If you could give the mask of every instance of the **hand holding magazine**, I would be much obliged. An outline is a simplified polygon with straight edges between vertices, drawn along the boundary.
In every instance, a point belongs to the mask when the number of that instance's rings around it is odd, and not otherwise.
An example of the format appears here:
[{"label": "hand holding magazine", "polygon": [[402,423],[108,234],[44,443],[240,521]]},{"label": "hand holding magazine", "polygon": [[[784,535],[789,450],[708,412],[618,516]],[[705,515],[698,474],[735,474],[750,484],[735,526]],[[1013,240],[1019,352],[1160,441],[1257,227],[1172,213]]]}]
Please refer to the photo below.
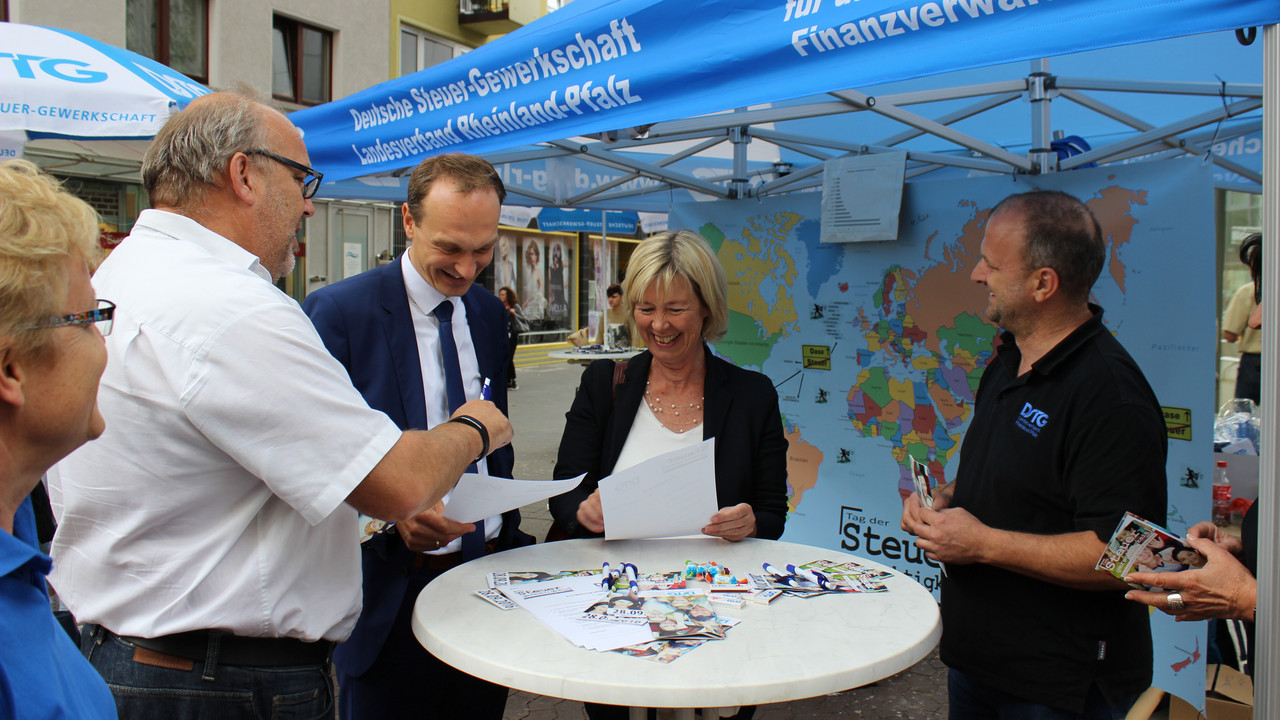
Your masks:
[{"label": "hand holding magazine", "polygon": [[[1130,572],[1177,572],[1203,566],[1206,559],[1171,531],[1130,513],[1126,513],[1108,543],[1106,549],[1095,567],[1123,580]],[[1136,583],[1127,583],[1132,587],[1142,590],[1153,589]]]},{"label": "hand holding magazine", "polygon": [[933,508],[934,504],[932,492],[935,485],[930,475],[927,465],[920,462],[911,456],[911,469],[914,487],[916,492],[920,499],[923,506],[927,508]]}]

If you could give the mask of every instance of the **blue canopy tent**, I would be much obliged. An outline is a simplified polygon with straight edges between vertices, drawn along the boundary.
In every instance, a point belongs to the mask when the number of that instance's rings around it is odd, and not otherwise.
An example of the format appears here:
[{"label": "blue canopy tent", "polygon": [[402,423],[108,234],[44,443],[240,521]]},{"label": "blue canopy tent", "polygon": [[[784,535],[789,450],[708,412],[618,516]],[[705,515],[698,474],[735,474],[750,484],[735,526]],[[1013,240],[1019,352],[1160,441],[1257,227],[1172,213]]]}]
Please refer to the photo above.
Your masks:
[{"label": "blue canopy tent", "polygon": [[[1036,174],[1166,153],[1202,154],[1232,176],[1264,186],[1264,235],[1270,240],[1280,229],[1280,210],[1271,196],[1280,178],[1280,122],[1273,99],[1280,91],[1280,4],[1272,0],[833,0],[744,0],[731,7],[708,0],[581,0],[462,58],[292,116],[305,133],[313,163],[335,181],[371,175],[392,179],[431,154],[456,151],[483,154],[496,164],[547,163],[570,167],[569,174],[539,189],[513,184],[512,194],[533,204],[642,208],[645,201],[671,202],[677,192],[712,198],[741,198],[817,187],[824,160],[837,155],[907,149],[909,179],[953,168],[965,171]],[[1125,81],[1056,76],[1041,58],[1264,25],[1264,83],[1161,78]],[[1280,619],[1280,592],[1274,543],[1260,543],[1258,680],[1255,705],[1258,718],[1280,714],[1280,646],[1273,630]],[[1061,158],[1053,151],[1049,106],[1057,100],[1107,119],[1111,126],[1091,150]],[[1031,62],[1031,72],[1019,77],[954,86],[866,92],[870,86],[1009,62]],[[1099,93],[1161,93],[1200,102],[1192,111],[1155,122],[1123,104],[1099,99]],[[1262,538],[1275,538],[1280,497],[1273,490],[1280,463],[1274,432],[1264,435],[1260,502]],[[985,138],[984,114],[1027,101],[1027,134],[1016,142]],[[1263,132],[1263,169],[1211,153],[1210,145]],[[832,135],[851,113],[895,122],[880,135]],[[1264,396],[1276,398],[1280,342],[1269,332],[1264,357]],[[722,143],[732,148],[722,173],[710,173],[695,158]],[[582,188],[573,163],[590,163],[616,175]],[[747,149],[753,140],[781,148],[775,163],[752,163]],[[1266,252],[1268,277],[1280,277],[1280,251]],[[1263,297],[1267,317],[1280,317],[1280,301],[1274,292]],[[918,110],[931,103],[947,104],[943,111]],[[1263,423],[1276,422],[1267,403]]]},{"label": "blue canopy tent", "polygon": [[[1049,149],[1049,102],[1060,97],[1136,131],[1076,162],[1085,163],[1177,145],[1187,151],[1187,134],[1261,107],[1261,86],[1253,83],[1087,80],[1052,76],[1046,65],[1033,74],[922,89],[830,92],[834,88],[861,87],[1001,63],[1259,24],[1277,12],[1272,3],[1166,2],[1155,4],[1095,2],[1051,3],[1034,0],[944,0],[940,2],[775,3],[739,3],[728,18],[715,3],[581,1],[449,63],[370,88],[337,102],[294,113],[317,162],[333,180],[365,176],[364,180],[321,189],[333,197],[403,198],[398,175],[429,154],[446,151],[474,152],[523,170],[508,178],[513,195],[529,204],[654,209],[696,196],[725,198],[788,191],[816,184],[821,161],[835,154],[908,147],[911,177],[943,166],[994,172],[1036,172],[1050,168],[1048,153],[1010,153],[1001,143],[959,129],[967,118],[982,118],[1015,100],[1030,99],[1032,137],[1017,144]],[[1229,101],[1159,127],[1090,95],[1089,91],[1164,93]],[[831,133],[831,118],[853,114],[892,119],[898,131],[869,138]],[[822,117],[826,131],[809,132],[803,121]],[[945,111],[908,111],[910,105],[956,106]],[[753,162],[751,153],[772,145],[764,160]],[[727,147],[722,160],[707,162],[708,154]],[[769,106],[725,113],[763,102]],[[935,147],[913,140],[924,135]]]}]

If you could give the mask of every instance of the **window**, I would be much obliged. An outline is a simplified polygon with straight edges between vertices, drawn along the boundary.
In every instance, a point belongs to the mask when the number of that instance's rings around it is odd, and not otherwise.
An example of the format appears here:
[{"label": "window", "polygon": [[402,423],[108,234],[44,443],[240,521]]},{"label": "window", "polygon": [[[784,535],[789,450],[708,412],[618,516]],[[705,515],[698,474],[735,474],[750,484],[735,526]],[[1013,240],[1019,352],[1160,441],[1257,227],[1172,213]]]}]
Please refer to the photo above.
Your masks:
[{"label": "window", "polygon": [[126,48],[151,58],[200,82],[208,83],[208,0],[126,0]]},{"label": "window", "polygon": [[409,242],[401,221],[400,210],[397,208],[394,213],[393,232],[391,250],[392,257],[397,257],[407,249]]},{"label": "window", "polygon": [[[1218,319],[1222,317],[1231,298],[1240,287],[1252,281],[1250,270],[1239,260],[1239,248],[1244,238],[1254,232],[1262,232],[1262,195],[1254,193],[1219,189],[1216,193],[1218,226],[1217,237],[1220,262]],[[1234,396],[1239,347],[1237,343],[1218,343],[1219,364],[1217,404],[1221,405]]]},{"label": "window", "polygon": [[402,24],[400,36],[400,76],[406,75],[444,62],[465,53],[470,48],[442,39],[410,26]]},{"label": "window", "polygon": [[313,105],[329,101],[331,97],[331,59],[332,33],[286,18],[275,16],[273,24],[273,74],[272,91],[275,98],[304,105]]}]

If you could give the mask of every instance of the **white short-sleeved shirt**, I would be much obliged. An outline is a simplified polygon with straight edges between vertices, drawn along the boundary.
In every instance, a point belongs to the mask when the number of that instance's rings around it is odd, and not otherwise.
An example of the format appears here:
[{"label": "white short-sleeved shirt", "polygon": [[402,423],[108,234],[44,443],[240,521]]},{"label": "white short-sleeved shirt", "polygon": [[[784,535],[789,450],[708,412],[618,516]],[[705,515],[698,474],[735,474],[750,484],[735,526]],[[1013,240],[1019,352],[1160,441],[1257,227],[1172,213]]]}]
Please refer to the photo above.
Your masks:
[{"label": "white short-sleeved shirt", "polygon": [[98,623],[121,635],[150,637],[213,627],[245,636],[340,640],[349,635],[361,608],[361,575],[355,511],[343,501],[401,437],[390,418],[368,407],[297,304],[271,284],[270,275],[252,254],[183,215],[146,209],[129,236],[100,267],[93,280],[98,296],[117,303],[113,333],[107,337],[108,363],[99,389],[99,404],[107,426],[103,437],[80,448],[49,471],[50,491],[59,526],[54,542],[52,584],[79,622]]}]

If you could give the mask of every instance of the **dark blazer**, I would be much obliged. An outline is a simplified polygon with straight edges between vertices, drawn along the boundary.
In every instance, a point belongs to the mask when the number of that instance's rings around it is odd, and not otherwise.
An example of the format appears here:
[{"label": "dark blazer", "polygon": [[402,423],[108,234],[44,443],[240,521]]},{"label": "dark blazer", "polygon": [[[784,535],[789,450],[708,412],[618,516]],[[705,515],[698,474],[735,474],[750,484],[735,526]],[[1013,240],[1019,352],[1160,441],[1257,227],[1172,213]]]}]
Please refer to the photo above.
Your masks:
[{"label": "dark blazer", "polygon": [[[346,367],[352,382],[372,408],[385,412],[401,429],[426,429],[427,422],[419,353],[399,258],[393,262],[328,286],[308,295],[303,306],[330,353]],[[404,571],[415,555],[396,534],[382,534],[371,539],[362,546],[364,609],[349,639],[335,649],[334,661],[346,675],[361,676],[378,656],[402,602],[409,579]],[[508,348],[505,305],[481,286],[475,285],[462,297],[481,375],[491,379],[492,401],[505,415],[508,411],[506,369]],[[504,513],[499,546],[505,548],[532,542],[527,534],[519,532],[519,510]],[[511,477],[514,455],[511,446],[497,449],[487,457],[490,475]]]},{"label": "dark blazer", "polygon": [[[776,392],[766,375],[739,368],[716,357],[704,347],[706,355],[703,438],[716,438],[715,456],[717,497],[721,508],[747,502],[754,509],[758,538],[777,539],[783,532],[787,509],[787,446]],[[557,525],[577,538],[594,535],[577,524],[577,506],[595,490],[600,479],[611,474],[629,433],[644,393],[653,356],[647,351],[629,359],[623,381],[613,388],[614,361],[594,361],[585,371],[568,414],[553,475],[557,480],[588,473],[577,489],[551,499],[550,508]]]}]

